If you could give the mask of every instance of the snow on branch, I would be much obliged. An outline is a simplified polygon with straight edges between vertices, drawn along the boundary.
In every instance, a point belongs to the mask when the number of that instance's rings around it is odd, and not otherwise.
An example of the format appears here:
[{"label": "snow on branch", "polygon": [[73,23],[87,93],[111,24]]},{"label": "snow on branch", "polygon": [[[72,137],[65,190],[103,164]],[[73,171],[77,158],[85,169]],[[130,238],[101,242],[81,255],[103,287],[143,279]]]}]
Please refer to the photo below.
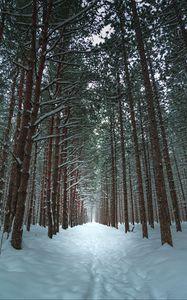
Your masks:
[{"label": "snow on branch", "polygon": [[60,137],[63,135],[61,134],[58,135],[54,134],[53,135],[49,135],[40,137],[33,137],[33,141],[36,142],[37,142],[48,139],[53,138]]},{"label": "snow on branch", "polygon": [[77,186],[80,182],[81,180],[82,182],[82,178],[81,177],[78,181],[69,186],[66,190],[67,191],[71,189],[72,187]]},{"label": "snow on branch", "polygon": [[77,97],[73,96],[71,97],[66,98],[62,97],[59,97],[55,99],[41,103],[41,106],[46,105],[58,104],[60,102],[62,105],[62,102],[65,103],[68,101],[77,99]]},{"label": "snow on branch", "polygon": [[84,163],[84,161],[76,160],[72,161],[67,161],[57,167],[59,168],[63,167],[67,165],[69,166],[73,164],[79,163],[80,164]]},{"label": "snow on branch", "polygon": [[[78,138],[82,136],[81,134],[76,134],[72,136],[70,136],[59,143],[59,145],[63,144],[64,142],[72,139]],[[66,127],[67,127],[67,126],[66,125]]]},{"label": "snow on branch", "polygon": [[40,117],[35,123],[34,125],[36,126],[41,123],[41,122],[47,118],[52,116],[60,112],[64,109],[64,105],[69,99],[69,98],[61,104],[57,106],[54,110],[52,110],[49,112]]},{"label": "snow on branch", "polygon": [[80,165],[77,165],[74,169],[69,172],[68,171],[68,176],[69,176],[74,173],[77,169],[79,169],[82,164],[78,164]]},{"label": "snow on branch", "polygon": [[58,78],[56,79],[55,79],[48,84],[42,89],[41,88],[41,92],[43,92],[51,86],[57,82]]}]

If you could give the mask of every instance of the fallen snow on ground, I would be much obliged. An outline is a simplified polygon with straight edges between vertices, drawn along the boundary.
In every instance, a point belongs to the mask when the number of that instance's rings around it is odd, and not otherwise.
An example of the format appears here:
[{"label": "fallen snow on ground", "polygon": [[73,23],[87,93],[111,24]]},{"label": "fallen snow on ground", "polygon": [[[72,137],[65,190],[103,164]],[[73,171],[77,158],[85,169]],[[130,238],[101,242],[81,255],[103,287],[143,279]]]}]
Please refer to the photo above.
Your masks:
[{"label": "fallen snow on ground", "polygon": [[24,232],[24,237],[23,250],[17,251],[11,248],[9,241],[5,241],[0,259],[0,299],[42,299],[187,299],[187,224],[183,224],[183,233],[176,233],[173,226],[174,248],[167,245],[161,246],[160,242],[159,227],[157,225],[155,230],[151,229],[149,231],[150,238],[147,240],[141,238],[140,226],[137,224],[133,232],[124,235],[123,226],[120,226],[119,230],[95,223],[90,223],[85,225],[72,228],[67,230],[63,230],[51,240],[47,238],[47,230],[37,226],[32,228],[31,233]]}]

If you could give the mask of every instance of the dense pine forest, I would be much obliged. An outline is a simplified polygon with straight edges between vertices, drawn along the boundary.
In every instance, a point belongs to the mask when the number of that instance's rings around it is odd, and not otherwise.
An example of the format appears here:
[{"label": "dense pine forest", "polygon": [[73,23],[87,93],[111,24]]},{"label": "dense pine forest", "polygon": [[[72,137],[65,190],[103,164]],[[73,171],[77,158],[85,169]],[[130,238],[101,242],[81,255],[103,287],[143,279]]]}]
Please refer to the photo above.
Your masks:
[{"label": "dense pine forest", "polygon": [[65,229],[93,221],[113,227],[118,228],[119,224],[124,224],[124,232],[130,235],[139,222],[142,229],[142,237],[149,238],[149,228],[154,228],[156,222],[160,224],[161,244],[173,245],[171,230],[171,224],[175,223],[176,231],[182,231],[182,222],[187,221],[187,100],[187,2],[182,0],[144,1],[124,0],[44,0],[1,0],[0,9],[0,128],[0,193],[1,245],[4,237],[10,238],[12,248],[22,249],[23,230],[31,231],[31,225],[37,224],[47,228],[49,239],[57,234],[61,227]]},{"label": "dense pine forest", "polygon": [[187,0],[0,0],[0,213],[0,299],[84,299],[88,300],[115,299],[148,299],[187,299],[187,124]]}]

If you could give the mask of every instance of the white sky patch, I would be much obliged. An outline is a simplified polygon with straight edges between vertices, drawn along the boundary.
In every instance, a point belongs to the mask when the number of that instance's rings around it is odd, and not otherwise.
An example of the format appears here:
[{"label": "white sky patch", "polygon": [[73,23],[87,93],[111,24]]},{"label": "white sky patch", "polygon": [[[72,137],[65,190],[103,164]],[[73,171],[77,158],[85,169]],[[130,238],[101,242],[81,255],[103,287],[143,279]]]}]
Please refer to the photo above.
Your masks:
[{"label": "white sky patch", "polygon": [[98,136],[99,134],[100,133],[96,130],[98,129],[94,129],[94,134]]},{"label": "white sky patch", "polygon": [[97,35],[93,34],[91,40],[92,38],[92,42],[94,46],[100,43],[104,43],[104,41],[106,37],[110,37],[110,36],[113,32],[113,27],[112,29],[110,24],[106,26],[101,30],[100,34]]}]

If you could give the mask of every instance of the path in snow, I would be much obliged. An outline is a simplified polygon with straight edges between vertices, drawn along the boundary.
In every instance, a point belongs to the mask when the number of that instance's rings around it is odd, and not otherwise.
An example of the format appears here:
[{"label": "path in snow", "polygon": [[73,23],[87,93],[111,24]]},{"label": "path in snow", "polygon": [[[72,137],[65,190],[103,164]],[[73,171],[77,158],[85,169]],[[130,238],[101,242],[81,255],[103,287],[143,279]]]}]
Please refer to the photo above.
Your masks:
[{"label": "path in snow", "polygon": [[16,251],[11,248],[8,241],[4,243],[2,255],[0,258],[0,299],[12,298],[25,299],[178,299],[187,299],[187,293],[186,282],[187,274],[187,245],[186,241],[187,225],[184,232],[176,235],[176,244],[178,244],[178,248],[172,248],[168,246],[161,247],[159,237],[159,228],[152,232],[149,240],[142,239],[139,226],[135,227],[135,232],[125,235],[122,228],[118,230],[94,223],[72,228],[65,231],[63,230],[52,241],[46,235],[46,229],[38,227],[33,228],[30,234],[24,232],[24,246],[22,251]]}]

